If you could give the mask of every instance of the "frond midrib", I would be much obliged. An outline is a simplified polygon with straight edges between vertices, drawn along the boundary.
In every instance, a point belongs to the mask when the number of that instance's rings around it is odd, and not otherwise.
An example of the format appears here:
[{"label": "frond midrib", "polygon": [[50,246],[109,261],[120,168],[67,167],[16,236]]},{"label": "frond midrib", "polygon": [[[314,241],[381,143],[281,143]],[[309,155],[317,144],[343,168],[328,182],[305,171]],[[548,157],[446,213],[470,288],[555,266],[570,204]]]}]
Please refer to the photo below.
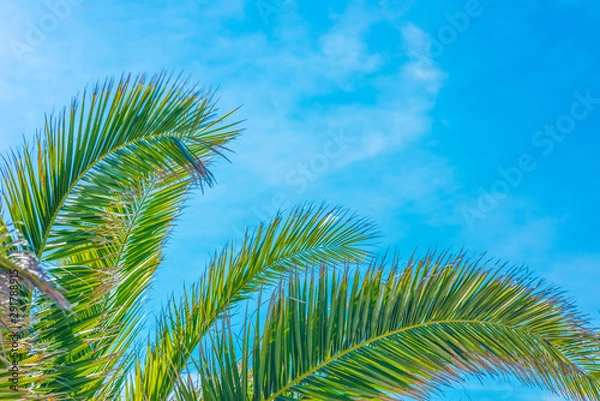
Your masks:
[{"label": "frond midrib", "polygon": [[[45,250],[46,244],[58,215],[63,209],[64,204],[76,187],[80,184],[82,179],[95,167],[112,155],[125,148],[148,140],[150,136],[143,136],[138,138],[134,138],[110,149],[109,151],[101,155],[78,175],[74,178],[72,184],[67,189],[59,201],[55,210],[52,214],[48,222],[48,225],[41,240],[37,255],[40,259]],[[175,138],[176,135],[163,132],[153,137],[164,137]]]},{"label": "frond midrib", "polygon": [[[264,401],[274,401],[280,396],[289,391],[294,387],[310,376],[317,373],[328,365],[343,357],[371,344],[402,333],[437,324],[469,324],[485,326],[492,326],[519,331],[528,336],[547,342],[547,340],[539,338],[539,336],[532,333],[519,327],[511,326],[507,324],[490,322],[480,320],[466,319],[448,319],[446,320],[434,321],[412,325],[388,332],[358,343],[336,354],[326,358],[321,362],[288,383]],[[580,373],[585,374],[580,367],[574,364]],[[561,350],[561,347],[552,343],[552,345]]]},{"label": "frond midrib", "polygon": [[345,247],[342,245],[327,246],[327,244],[308,249],[304,249],[289,256],[281,258],[261,269],[253,278],[242,285],[240,287],[226,302],[220,310],[216,311],[216,313],[210,316],[210,319],[207,323],[210,327],[226,309],[236,300],[236,296],[242,296],[242,300],[244,299],[241,293],[251,285],[255,281],[257,281],[259,276],[264,273],[281,267],[287,263],[291,263],[295,259],[301,258],[312,253],[322,252],[326,250],[335,250]]},{"label": "frond midrib", "polygon": [[[234,302],[237,296],[241,295],[243,300],[244,296],[240,294],[254,281],[262,274],[282,266],[295,260],[303,257],[303,256],[328,250],[336,250],[344,247],[343,244],[328,245],[327,242],[323,244],[296,252],[288,256],[280,258],[260,269],[252,279],[244,283],[235,291],[231,295],[220,308],[217,308],[205,321],[201,323],[200,328],[195,334],[200,340],[213,324],[218,320],[220,315],[226,311]],[[187,361],[191,355],[192,352],[187,347],[185,348],[187,355],[182,360]],[[178,371],[182,367],[177,367]],[[183,327],[187,327],[185,324]],[[172,388],[173,384],[170,385]]]}]

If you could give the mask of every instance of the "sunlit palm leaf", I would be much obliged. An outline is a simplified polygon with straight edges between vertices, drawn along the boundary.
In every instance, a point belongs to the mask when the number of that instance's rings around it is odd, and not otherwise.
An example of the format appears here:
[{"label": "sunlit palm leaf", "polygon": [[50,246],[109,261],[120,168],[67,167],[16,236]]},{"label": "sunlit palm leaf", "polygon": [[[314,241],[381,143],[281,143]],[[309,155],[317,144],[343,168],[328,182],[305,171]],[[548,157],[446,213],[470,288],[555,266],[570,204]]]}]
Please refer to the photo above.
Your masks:
[{"label": "sunlit palm leaf", "polygon": [[[102,214],[106,219],[105,225],[89,226],[88,234],[95,239],[97,252],[77,252],[71,260],[72,266],[61,266],[67,272],[63,276],[64,286],[76,290],[68,295],[74,299],[83,299],[75,307],[75,313],[65,319],[57,310],[50,308],[39,312],[40,322],[35,328],[45,334],[44,338],[54,342],[56,348],[70,351],[55,361],[64,369],[54,368],[56,391],[65,391],[65,385],[77,377],[87,378],[86,391],[78,393],[72,384],[71,396],[74,400],[76,395],[86,400],[114,398],[130,367],[135,353],[131,346],[139,332],[144,303],[143,299],[162,257],[163,248],[174,219],[178,214],[190,184],[189,180],[177,181],[157,179],[138,187],[139,191],[126,197],[121,193],[119,205],[114,205],[110,211]],[[85,322],[90,330],[83,330],[77,326],[77,322]],[[83,348],[73,353],[79,343]],[[83,362],[94,361],[94,365]],[[50,380],[45,385],[49,388]]]},{"label": "sunlit palm leaf", "polygon": [[[253,342],[246,337],[241,345],[226,332],[218,342],[219,348],[197,363],[202,369],[203,400],[288,400],[297,399],[330,400],[395,399],[402,396],[424,399],[442,385],[453,383],[468,373],[483,374],[510,374],[527,384],[535,384],[571,399],[600,400],[598,383],[593,378],[600,370],[598,333],[592,330],[586,320],[553,290],[520,273],[496,268],[487,269],[463,257],[435,257],[429,255],[404,267],[395,262],[391,269],[373,264],[365,274],[338,273],[322,269],[304,278],[298,275],[272,300],[266,322],[258,320]],[[252,369],[232,374],[242,364]],[[231,358],[232,353],[242,359]]]},{"label": "sunlit palm leaf", "polygon": [[233,244],[213,259],[200,282],[187,292],[182,302],[173,302],[166,310],[159,322],[155,346],[149,347],[146,359],[138,365],[127,391],[127,400],[164,400],[169,395],[193,352],[199,345],[203,337],[224,313],[259,290],[278,282],[282,276],[305,266],[320,263],[339,263],[362,260],[366,255],[364,247],[374,236],[372,225],[366,220],[357,218],[342,210],[311,207],[295,209],[288,217],[277,216],[270,224],[260,227],[254,235],[245,238],[239,250]]},{"label": "sunlit palm leaf", "polygon": [[13,153],[2,170],[5,200],[11,219],[34,245],[35,253],[54,265],[50,272],[54,280],[68,290],[67,297],[74,305],[73,312],[66,316],[39,296],[33,299],[37,322],[35,329],[53,359],[48,379],[41,383],[38,390],[45,394],[68,394],[70,399],[108,398],[116,393],[132,361],[131,345],[139,328],[143,295],[162,256],[162,250],[174,217],[178,214],[187,189],[194,182],[212,184],[212,176],[207,167],[212,157],[221,155],[221,148],[239,132],[234,125],[223,124],[225,117],[217,117],[212,95],[180,81],[160,75],[147,80],[143,77],[133,80],[126,77],[116,84],[108,81],[73,103],[72,107],[57,117],[49,117],[44,133],[37,139],[35,148]]},{"label": "sunlit palm leaf", "polygon": [[[95,86],[91,92],[74,101],[69,109],[47,119],[44,131],[36,140],[34,146],[25,145],[22,150],[13,152],[2,169],[5,202],[12,221],[17,224],[38,256],[44,255],[49,244],[53,253],[65,240],[64,236],[55,236],[57,230],[68,228],[82,217],[65,211],[64,207],[85,195],[89,178],[98,172],[115,176],[132,172],[144,173],[164,171],[175,165],[197,173],[210,182],[210,177],[202,161],[194,152],[194,148],[214,149],[234,137],[238,132],[218,125],[223,118],[215,118],[215,106],[210,95],[179,80],[172,80],[163,74],[149,79],[142,76],[136,79],[124,78],[116,84],[111,80]],[[79,237],[75,236],[71,245],[79,244]]]}]

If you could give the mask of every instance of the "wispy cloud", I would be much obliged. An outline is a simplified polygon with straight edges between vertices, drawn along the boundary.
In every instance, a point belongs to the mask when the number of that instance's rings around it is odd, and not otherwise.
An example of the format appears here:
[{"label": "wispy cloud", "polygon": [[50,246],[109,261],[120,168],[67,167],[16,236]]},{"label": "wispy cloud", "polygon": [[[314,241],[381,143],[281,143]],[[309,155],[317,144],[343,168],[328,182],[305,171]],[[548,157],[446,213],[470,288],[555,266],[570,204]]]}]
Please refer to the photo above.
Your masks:
[{"label": "wispy cloud", "polygon": [[[440,49],[440,31],[452,25],[446,14],[466,12],[466,2],[451,6],[439,1],[436,18],[424,19],[415,0],[349,1],[342,5],[318,5],[318,22],[300,11],[305,4],[292,0],[231,0],[227,1],[185,0],[178,2],[90,1],[66,0],[72,7],[57,17],[50,6],[59,0],[34,0],[26,2],[0,1],[0,152],[28,137],[43,124],[43,114],[63,106],[88,82],[125,71],[183,70],[197,80],[218,89],[223,110],[244,105],[236,116],[245,120],[246,134],[234,145],[233,166],[223,163],[216,167],[220,185],[193,199],[171,244],[155,295],[160,301],[167,292],[181,288],[181,279],[194,280],[210,252],[238,231],[267,217],[279,208],[288,208],[297,202],[326,200],[352,207],[379,221],[390,243],[402,245],[407,253],[413,245],[464,246],[517,264],[524,263],[554,283],[561,284],[592,313],[599,302],[589,286],[597,277],[600,255],[563,248],[568,220],[561,212],[544,210],[536,199],[523,195],[527,180],[512,189],[485,219],[478,219],[468,228],[461,210],[473,206],[473,194],[466,181],[475,174],[465,169],[465,161],[449,157],[450,150],[436,146],[441,130],[436,130],[440,94],[465,76],[463,64],[451,58],[481,32],[483,19],[498,28],[469,59],[475,67],[465,70],[486,78],[479,57],[489,52],[487,40],[498,34],[504,41],[506,18],[516,19],[515,14],[501,14],[501,3],[482,2],[486,12],[469,18],[475,22]],[[502,84],[475,81],[462,86],[485,99],[502,96],[502,86],[513,80],[494,68],[492,77]],[[524,56],[531,50],[523,48],[509,73],[520,73],[524,65],[538,63]],[[458,147],[482,133],[457,133],[457,139],[442,143]],[[491,387],[467,387],[468,392],[505,391],[505,386]],[[472,151],[490,153],[489,142],[478,141]],[[551,122],[568,111],[569,104],[549,116]],[[525,121],[506,116],[510,129]],[[518,394],[519,399],[540,399],[540,395]],[[257,7],[270,6],[266,20]],[[476,116],[467,111],[469,124],[477,125]],[[519,12],[519,23],[525,26],[528,17]],[[17,42],[24,45],[21,56],[14,50]],[[592,3],[591,1],[561,1],[565,4]],[[531,110],[548,106],[536,103]],[[518,36],[511,22],[511,35]],[[489,134],[509,136],[501,131]]]},{"label": "wispy cloud", "polygon": [[[220,165],[218,175],[227,185],[220,186],[194,201],[196,205],[224,207],[230,211],[224,216],[218,216],[204,208],[188,208],[187,218],[192,221],[202,221],[212,227],[211,232],[197,229],[198,225],[182,225],[180,232],[188,241],[207,240],[208,251],[232,235],[232,229],[267,215],[254,210],[276,210],[272,198],[282,192],[289,205],[318,195],[317,201],[336,194],[335,186],[316,191],[340,173],[350,175],[364,163],[376,165],[378,158],[396,154],[420,169],[414,175],[402,174],[408,181],[399,183],[385,166],[381,172],[387,178],[378,182],[381,187],[398,184],[396,203],[409,203],[428,210],[433,200],[451,175],[449,166],[430,154],[428,161],[419,161],[418,152],[408,150],[431,133],[432,111],[447,76],[434,61],[415,57],[428,36],[415,25],[390,19],[390,8],[352,0],[346,7],[331,12],[318,28],[303,18],[292,1],[273,24],[265,27],[251,3],[236,0],[230,2],[184,1],[168,7],[153,3],[111,2],[104,3],[79,2],[25,61],[16,59],[4,42],[0,67],[0,85],[10,97],[0,97],[2,149],[18,142],[21,132],[27,137],[42,123],[44,113],[62,106],[90,80],[127,71],[184,70],[208,85],[218,86],[223,108],[227,109],[244,104],[237,118],[246,119],[247,134],[236,144],[235,167]],[[22,38],[29,20],[37,21],[46,11],[41,1],[36,9],[12,5],[19,17],[2,32],[6,37]],[[290,174],[297,174],[299,165],[313,165],[304,191],[289,183]],[[341,152],[323,162],[332,133],[349,139]],[[396,37],[383,46],[373,39],[373,30],[384,25]],[[178,265],[197,264],[198,253],[183,251],[178,254]],[[357,181],[351,185],[360,190],[365,184]],[[180,280],[175,274],[173,278],[173,285]],[[437,183],[428,184],[434,176]],[[253,26],[249,18],[257,18]]]}]

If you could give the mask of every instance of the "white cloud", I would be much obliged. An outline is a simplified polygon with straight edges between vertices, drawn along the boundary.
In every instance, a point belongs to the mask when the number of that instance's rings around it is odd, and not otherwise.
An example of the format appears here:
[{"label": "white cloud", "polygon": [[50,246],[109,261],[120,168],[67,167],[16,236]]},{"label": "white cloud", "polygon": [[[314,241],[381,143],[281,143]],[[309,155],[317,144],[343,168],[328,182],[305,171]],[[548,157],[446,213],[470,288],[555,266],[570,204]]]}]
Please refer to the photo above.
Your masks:
[{"label": "white cloud", "polygon": [[348,35],[348,32],[340,31],[338,32],[332,32],[325,35],[321,38],[321,50],[325,58],[326,65],[330,66],[329,72],[342,71],[348,73],[362,72],[365,73],[374,72],[380,64],[380,60],[378,56],[374,55],[369,55],[363,40],[355,35]]},{"label": "white cloud", "polygon": [[[395,152],[408,160],[419,156],[407,149],[430,134],[432,122],[430,115],[446,74],[434,63],[418,64],[414,56],[402,54],[418,45],[417,39],[427,35],[412,24],[410,31],[399,29],[397,40],[388,40],[390,48],[381,48],[381,43],[371,40],[370,32],[378,24],[389,24],[385,12],[356,0],[318,29],[300,17],[292,4],[278,16],[280,22],[261,29],[234,30],[230,25],[243,24],[253,9],[250,3],[244,7],[240,0],[220,3],[201,1],[181,2],[167,8],[141,3],[133,4],[111,0],[103,3],[84,2],[38,47],[27,62],[21,63],[4,50],[0,73],[0,87],[5,95],[0,98],[0,152],[10,144],[16,144],[21,133],[30,138],[36,128],[42,126],[43,114],[64,105],[88,82],[124,71],[157,71],[165,68],[185,71],[208,85],[218,86],[223,110],[245,104],[237,117],[245,120],[246,134],[232,147],[239,153],[232,157],[235,166],[222,165],[216,173],[222,185],[193,202],[199,207],[189,208],[185,219],[195,222],[180,229],[191,242],[200,239],[208,251],[231,235],[231,225],[240,225],[254,217],[251,206],[286,184],[286,173],[314,154],[322,151],[328,131],[344,130],[354,139],[348,148],[318,179],[342,170],[351,172],[356,164]],[[417,205],[419,196],[431,199],[422,205],[431,205],[442,183],[431,179],[452,176],[447,172],[430,172],[424,167],[419,172],[424,181],[404,184],[408,201]],[[31,9],[19,5],[18,11],[25,16],[10,27],[13,36],[21,38],[22,20],[38,18],[45,4],[39,0],[40,7]],[[196,251],[178,255],[177,266],[198,265]],[[166,286],[179,287],[179,277],[174,270]],[[227,216],[215,215],[214,208],[227,209]],[[438,169],[449,169],[445,164],[429,160]],[[211,229],[197,230],[201,222]],[[360,91],[369,92],[366,102]],[[354,182],[358,189],[365,184]],[[318,195],[326,198],[330,191]]]},{"label": "white cloud", "polygon": [[[183,68],[202,80],[221,87],[220,94],[227,108],[245,103],[239,117],[248,118],[248,141],[243,144],[251,150],[241,154],[239,161],[247,163],[246,168],[273,183],[281,179],[283,165],[301,157],[300,148],[310,152],[321,145],[322,133],[327,126],[348,127],[359,139],[357,146],[361,150],[347,156],[340,164],[351,163],[402,147],[427,133],[431,124],[429,115],[444,75],[433,63],[419,64],[413,59],[396,67],[396,73],[386,75],[378,74],[384,62],[365,37],[372,25],[382,21],[381,10],[367,8],[359,2],[352,2],[344,12],[334,16],[330,28],[315,35],[297,15],[286,14],[273,39],[260,32],[246,33],[230,32],[220,24],[231,19],[244,19],[246,9],[240,0],[213,5],[203,1],[187,3],[172,8],[155,10],[142,6],[121,5],[109,16],[84,2],[66,21],[38,47],[29,63],[19,63],[7,55],[0,72],[20,71],[1,75],[0,86],[12,97],[0,102],[8,121],[0,131],[2,137],[12,136],[16,130],[28,134],[41,124],[41,114],[64,104],[85,82],[124,70],[158,70],[164,67]],[[378,102],[368,105],[358,102],[337,105],[333,103],[322,109],[304,106],[307,98],[354,90],[357,79],[366,75],[377,92]],[[409,34],[403,31],[402,38],[407,49],[414,47],[414,36],[425,34],[412,25]],[[132,12],[141,18],[124,18]],[[28,118],[15,118],[20,113]],[[257,151],[261,153],[261,158],[254,157]],[[28,18],[36,19],[35,11]]]},{"label": "white cloud", "polygon": [[329,31],[321,35],[319,41],[324,63],[321,66],[327,75],[335,79],[341,79],[359,73],[371,73],[377,71],[381,67],[382,63],[380,55],[370,51],[369,46],[364,37],[374,23],[378,22],[380,16],[366,9],[361,3],[355,2],[350,4],[343,14],[332,16],[336,23]]},{"label": "white cloud", "polygon": [[404,48],[410,60],[403,66],[403,75],[409,80],[414,80],[421,83],[428,91],[434,94],[438,92],[446,76],[436,65],[434,61],[430,56],[431,46],[431,40],[427,34],[413,24],[407,23],[402,26],[401,30],[404,41]]}]

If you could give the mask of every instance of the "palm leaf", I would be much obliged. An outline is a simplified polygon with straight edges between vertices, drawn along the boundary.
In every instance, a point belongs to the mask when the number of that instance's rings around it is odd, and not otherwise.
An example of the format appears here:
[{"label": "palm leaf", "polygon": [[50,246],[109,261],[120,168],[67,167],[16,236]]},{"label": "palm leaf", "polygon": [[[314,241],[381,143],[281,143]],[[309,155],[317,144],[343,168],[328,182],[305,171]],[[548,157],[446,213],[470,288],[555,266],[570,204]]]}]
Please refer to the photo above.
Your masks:
[{"label": "palm leaf", "polygon": [[[71,264],[60,266],[67,272],[62,277],[65,287],[72,289],[67,296],[78,301],[73,313],[65,318],[54,308],[45,308],[38,313],[39,321],[35,329],[44,334],[43,340],[53,344],[58,352],[63,351],[62,355],[54,360],[53,380],[46,380],[45,389],[51,393],[63,393],[69,388],[69,399],[114,399],[133,362],[136,350],[131,348],[141,327],[145,295],[150,285],[156,269],[162,260],[163,247],[190,185],[189,179],[176,181],[159,178],[148,181],[142,180],[138,188],[133,188],[127,198],[121,193],[118,197],[119,202],[111,210],[98,213],[106,218],[104,225],[88,226],[87,234],[96,244],[96,251],[78,252],[70,260]],[[79,385],[71,384],[76,379],[81,381]],[[82,330],[81,324],[85,324],[86,330]]]},{"label": "palm leaf", "polygon": [[226,312],[261,289],[269,287],[280,280],[281,276],[315,263],[337,263],[362,260],[366,255],[363,246],[374,236],[371,224],[363,219],[359,219],[343,210],[309,207],[296,208],[288,217],[277,216],[269,225],[261,226],[253,236],[246,236],[239,250],[232,244],[212,260],[200,282],[187,292],[180,302],[172,302],[159,320],[155,344],[149,347],[144,362],[138,364],[127,390],[126,400],[154,400],[165,399],[172,391],[193,352],[199,345],[203,337]]},{"label": "palm leaf", "polygon": [[[23,233],[38,257],[47,252],[60,252],[66,240],[71,247],[81,240],[76,236],[66,237],[59,232],[69,229],[82,218],[72,210],[66,211],[64,207],[86,197],[90,178],[96,174],[117,176],[164,172],[175,165],[196,173],[210,183],[211,177],[202,161],[194,151],[198,149],[212,150],[235,137],[239,131],[221,123],[227,116],[215,118],[216,108],[211,95],[178,79],[173,80],[162,73],[148,80],[143,75],[133,80],[128,76],[123,77],[116,85],[112,79],[94,87],[90,94],[84,93],[80,100],[75,99],[69,109],[47,119],[43,133],[37,137],[34,146],[25,145],[22,150],[12,152],[1,169],[5,202],[11,219]],[[96,183],[102,180],[96,177]]]},{"label": "palm leaf", "polygon": [[[525,274],[496,267],[489,269],[461,255],[457,257],[428,255],[420,260],[411,260],[403,269],[397,261],[391,267],[373,263],[365,273],[347,271],[340,273],[323,268],[304,277],[296,275],[273,297],[265,323],[257,318],[254,334],[246,334],[240,345],[227,330],[218,341],[218,349],[198,361],[202,378],[201,392],[204,400],[291,400],[295,399],[332,400],[394,399],[402,397],[427,398],[442,386],[454,383],[466,374],[490,374],[513,375],[526,384],[535,385],[571,399],[584,400],[600,400],[597,375],[600,370],[598,333],[590,328],[585,318],[579,313],[552,288],[545,287]],[[241,370],[237,366],[251,366],[251,370]],[[233,376],[232,368],[240,372]]]},{"label": "palm leaf", "polygon": [[216,107],[211,94],[161,74],[150,79],[125,77],[116,84],[110,80],[74,101],[70,108],[56,116],[48,118],[43,134],[38,137],[33,148],[27,146],[9,157],[2,169],[4,199],[11,221],[21,229],[37,256],[52,264],[50,274],[57,284],[67,289],[67,298],[73,305],[73,312],[65,316],[42,296],[31,299],[36,316],[35,332],[47,353],[41,369],[49,375],[37,388],[40,394],[75,399],[112,398],[132,363],[133,352],[130,348],[138,332],[141,316],[141,300],[162,257],[162,250],[174,217],[178,214],[188,188],[193,182],[211,184],[213,179],[208,167],[213,157],[222,155],[220,148],[239,133],[235,126],[222,123],[228,115],[216,117]]}]

